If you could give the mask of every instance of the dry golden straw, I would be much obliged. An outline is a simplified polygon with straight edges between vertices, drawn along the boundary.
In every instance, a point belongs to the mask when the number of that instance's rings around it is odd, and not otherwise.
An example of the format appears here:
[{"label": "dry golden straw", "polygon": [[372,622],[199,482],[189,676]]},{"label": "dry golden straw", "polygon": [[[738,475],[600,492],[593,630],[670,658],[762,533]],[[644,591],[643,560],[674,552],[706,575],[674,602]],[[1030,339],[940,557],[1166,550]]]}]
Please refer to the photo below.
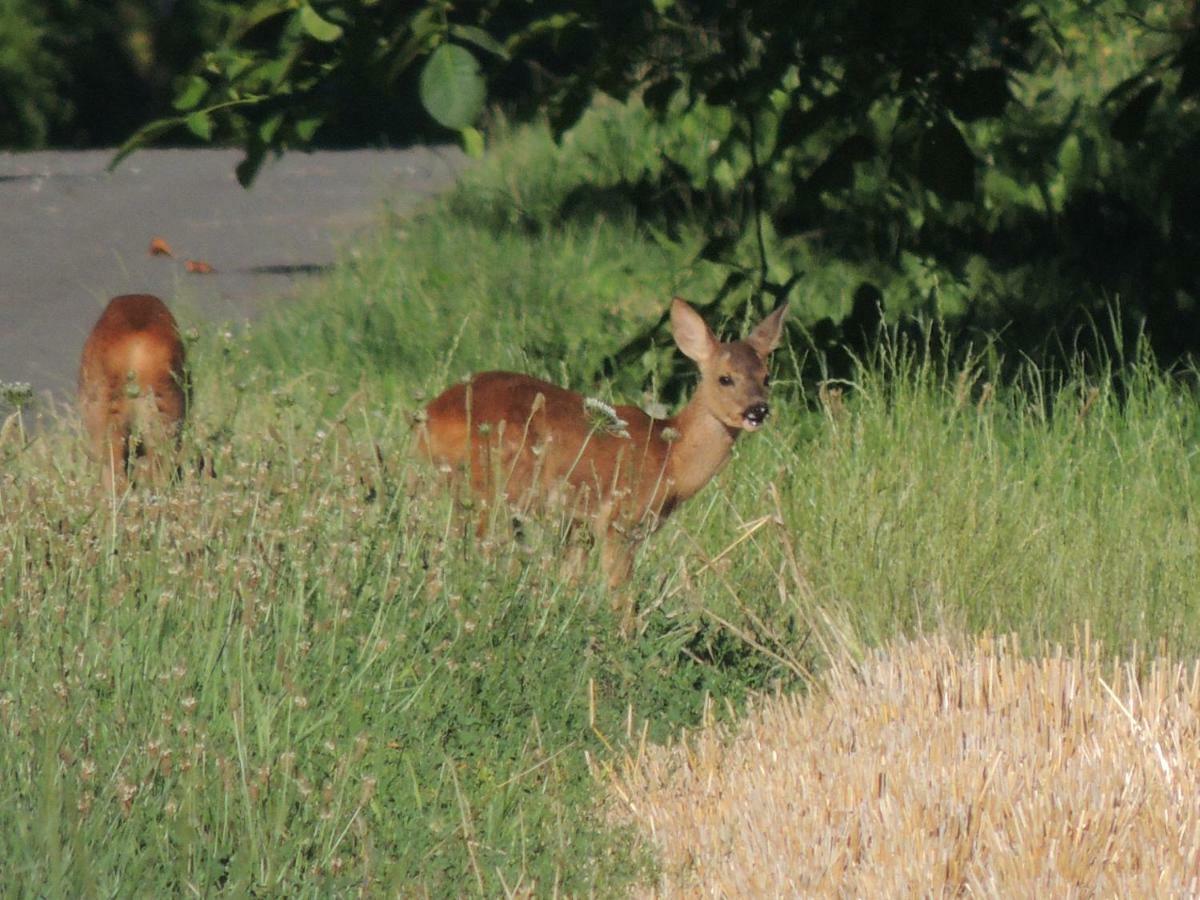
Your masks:
[{"label": "dry golden straw", "polygon": [[981,639],[964,652],[947,639],[931,637],[872,654],[863,663],[837,663],[811,694],[762,700],[735,730],[711,726],[670,748],[646,747],[612,783],[623,818],[634,821],[657,849],[663,873],[653,892],[667,896],[923,896],[972,895],[1014,897],[1114,896],[1174,897],[1200,894],[1200,668],[1169,661],[1102,663],[1094,646],[1029,661],[1009,641]]}]

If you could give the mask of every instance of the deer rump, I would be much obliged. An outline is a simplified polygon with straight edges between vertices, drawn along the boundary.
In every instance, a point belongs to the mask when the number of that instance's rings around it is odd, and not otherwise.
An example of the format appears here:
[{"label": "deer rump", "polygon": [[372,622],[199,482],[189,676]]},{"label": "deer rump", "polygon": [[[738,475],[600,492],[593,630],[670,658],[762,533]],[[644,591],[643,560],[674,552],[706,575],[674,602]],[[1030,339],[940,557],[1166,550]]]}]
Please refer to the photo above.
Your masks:
[{"label": "deer rump", "polygon": [[163,455],[178,442],[189,399],[185,378],[185,355],[176,320],[161,300],[150,295],[124,295],[111,300],[84,343],[79,375],[79,400],[92,455],[104,464],[104,481],[109,486],[113,477],[121,478],[135,458],[144,457],[154,472],[163,467]]}]

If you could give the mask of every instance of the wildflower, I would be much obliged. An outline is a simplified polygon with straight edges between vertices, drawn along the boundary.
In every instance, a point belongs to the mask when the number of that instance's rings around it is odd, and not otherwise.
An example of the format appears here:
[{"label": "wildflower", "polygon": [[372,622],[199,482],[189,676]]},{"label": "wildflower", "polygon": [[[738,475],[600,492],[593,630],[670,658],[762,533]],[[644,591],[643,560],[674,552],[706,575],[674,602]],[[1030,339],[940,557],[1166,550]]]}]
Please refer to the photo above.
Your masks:
[{"label": "wildflower", "polygon": [[31,384],[27,382],[0,382],[0,398],[8,405],[20,410],[29,404],[33,398],[33,392]]},{"label": "wildflower", "polygon": [[584,398],[584,411],[594,432],[611,435],[628,439],[630,435],[627,429],[628,423],[619,417],[613,407],[595,398]]},{"label": "wildflower", "polygon": [[127,781],[122,777],[118,782],[116,789],[117,795],[122,807],[123,812],[127,816],[131,813],[133,801],[138,791],[138,786]]},{"label": "wildflower", "polygon": [[652,398],[647,398],[642,405],[642,409],[653,419],[666,419],[669,414],[668,407],[662,402]]},{"label": "wildflower", "polygon": [[360,798],[360,804],[364,806],[369,803],[374,795],[377,785],[377,779],[372,776],[367,776],[362,782]]}]

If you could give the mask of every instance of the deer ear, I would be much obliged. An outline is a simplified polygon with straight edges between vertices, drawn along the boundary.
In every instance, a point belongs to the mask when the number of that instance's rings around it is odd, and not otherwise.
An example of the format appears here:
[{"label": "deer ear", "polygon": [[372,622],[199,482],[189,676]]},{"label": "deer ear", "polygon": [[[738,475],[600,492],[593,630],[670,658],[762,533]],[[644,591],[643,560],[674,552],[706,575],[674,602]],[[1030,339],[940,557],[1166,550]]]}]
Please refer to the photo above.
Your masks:
[{"label": "deer ear", "polygon": [[779,345],[782,336],[783,322],[788,306],[786,301],[759,323],[745,339],[762,359],[766,357]]},{"label": "deer ear", "polygon": [[676,298],[672,301],[671,312],[672,331],[676,343],[682,352],[697,363],[701,363],[710,358],[718,342],[708,326],[696,311],[682,299]]}]

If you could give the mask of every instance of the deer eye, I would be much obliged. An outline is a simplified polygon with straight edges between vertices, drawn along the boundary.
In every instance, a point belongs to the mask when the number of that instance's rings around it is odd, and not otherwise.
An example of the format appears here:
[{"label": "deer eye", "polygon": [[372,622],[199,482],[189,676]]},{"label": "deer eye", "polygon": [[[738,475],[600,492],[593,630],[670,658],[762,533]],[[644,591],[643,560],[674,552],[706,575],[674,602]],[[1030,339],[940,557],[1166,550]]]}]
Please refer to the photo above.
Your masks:
[{"label": "deer eye", "polygon": [[726,374],[719,376],[718,381],[720,385],[727,387],[733,385],[733,378],[729,375]]}]

